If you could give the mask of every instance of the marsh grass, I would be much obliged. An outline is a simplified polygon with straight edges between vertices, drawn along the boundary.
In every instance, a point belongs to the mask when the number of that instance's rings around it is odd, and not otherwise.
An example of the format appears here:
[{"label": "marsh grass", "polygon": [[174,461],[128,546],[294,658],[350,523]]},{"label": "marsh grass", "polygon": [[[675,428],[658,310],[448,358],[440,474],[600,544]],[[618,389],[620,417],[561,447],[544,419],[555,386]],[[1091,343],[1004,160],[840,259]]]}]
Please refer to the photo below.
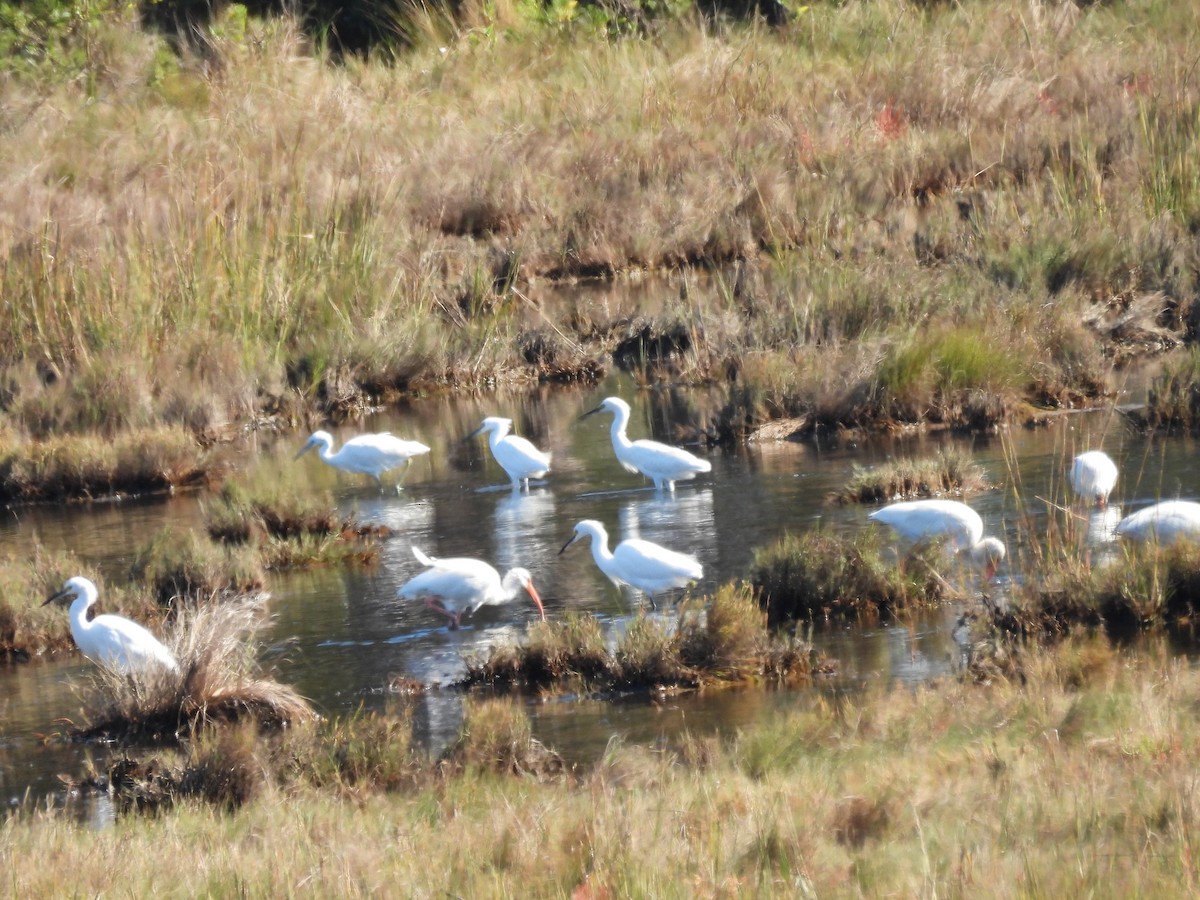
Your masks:
[{"label": "marsh grass", "polygon": [[137,743],[171,743],[194,734],[215,723],[252,722],[265,730],[310,720],[315,715],[307,702],[291,687],[258,676],[257,654],[260,648],[257,635],[265,619],[265,600],[259,597],[242,596],[177,607],[172,634],[167,643],[180,665],[179,674],[157,667],[129,675],[97,666],[89,682],[83,689],[88,723],[73,730],[72,736],[82,740],[119,740]]},{"label": "marsh grass", "polygon": [[883,555],[879,536],[870,530],[846,537],[812,530],[799,535],[789,534],[772,545],[757,549],[747,580],[757,593],[766,612],[768,626],[775,627],[785,622],[841,620],[872,621],[937,603],[944,599],[944,583],[928,569],[918,565],[898,567]]},{"label": "marsh grass", "polygon": [[[1107,352],[1156,353],[1165,341],[1131,340],[1113,325],[1134,297],[1162,296],[1161,331],[1184,341],[1196,284],[1191,222],[1200,204],[1191,157],[1196,131],[1193,86],[1173,60],[1185,59],[1197,12],[1182,0],[1157,5],[1152,15],[1125,3],[1029,11],[1016,0],[969,8],[941,4],[909,17],[894,0],[873,5],[813,4],[791,30],[702,25],[685,16],[656,24],[653,42],[596,31],[595,7],[467,4],[464,27],[436,10],[413,11],[414,48],[388,61],[332,65],[303,38],[303,21],[237,15],[200,61],[180,58],[123,12],[79,33],[79,78],[15,79],[1,88],[12,119],[0,142],[6,166],[0,205],[0,291],[11,303],[0,328],[0,404],[5,425],[23,440],[55,439],[70,428],[122,431],[171,424],[199,435],[263,413],[348,412],[414,392],[596,376],[613,353],[650,377],[731,382],[730,436],[767,417],[804,416],[817,427],[877,427],[928,421],[964,428],[995,428],[1021,403],[1086,404],[1106,390]],[[687,295],[656,313],[603,289],[582,302],[555,303],[558,284],[586,278],[629,284],[658,272],[683,274]],[[790,359],[803,369],[794,379],[779,375]],[[804,85],[781,96],[777,83]]]},{"label": "marsh grass", "polygon": [[879,504],[900,500],[949,496],[961,496],[988,488],[989,483],[981,466],[973,462],[968,454],[955,450],[941,451],[934,457],[899,459],[865,470],[856,468],[856,472],[844,487],[828,496],[828,502],[841,503]]},{"label": "marsh grass", "polygon": [[[275,751],[269,739],[214,736],[178,755],[125,763],[176,781],[189,766],[217,774],[216,788],[180,797],[153,817],[125,816],[116,828],[97,830],[61,811],[33,811],[5,822],[9,885],[23,896],[55,893],[63,874],[46,861],[70,858],[72,882],[87,893],[101,893],[116,880],[139,889],[187,882],[211,893],[287,894],[301,871],[309,890],[361,897],[398,883],[419,894],[575,896],[688,895],[962,895],[1033,884],[1047,894],[1180,896],[1200,889],[1189,855],[1200,817],[1192,748],[1200,738],[1194,707],[1200,695],[1200,672],[1153,642],[1137,654],[1114,650],[1106,640],[1081,637],[1022,652],[1025,680],[946,678],[922,687],[879,684],[860,692],[808,696],[727,736],[695,733],[653,748],[615,739],[597,762],[576,768],[568,777],[512,777],[509,765],[492,765],[529,734],[518,712],[486,709],[491,725],[463,724],[487,750],[473,767],[446,767],[418,752],[410,760],[406,720],[354,719],[284,732],[279,747],[317,744],[320,763],[309,764],[310,751]],[[396,749],[393,763],[348,763],[343,777],[335,748],[348,739],[374,760]],[[222,788],[224,772],[252,773],[254,788]]]},{"label": "marsh grass", "polygon": [[1146,405],[1140,415],[1134,414],[1146,428],[1192,431],[1200,427],[1200,351],[1193,347],[1165,363],[1161,371],[1152,381],[1147,393]]},{"label": "marsh grass", "polygon": [[0,658],[10,661],[26,661],[36,656],[73,647],[69,622],[60,609],[44,606],[45,600],[61,588],[67,579],[79,573],[79,565],[70,555],[48,553],[41,544],[37,542],[28,556],[19,559],[7,556],[0,559]]},{"label": "marsh grass", "polygon": [[204,484],[214,472],[212,464],[192,433],[178,427],[163,425],[105,436],[92,433],[59,435],[40,440],[22,441],[0,447],[0,500],[17,501],[78,500],[165,491]]},{"label": "marsh grass", "polygon": [[390,530],[384,526],[359,524],[353,516],[345,516],[316,499],[302,496],[296,489],[276,486],[251,488],[229,480],[205,509],[206,528],[211,539],[230,548],[230,555],[236,555],[239,547],[251,548],[267,569],[291,568],[349,563],[370,564],[378,559],[378,542],[390,536]]},{"label": "marsh grass", "polygon": [[173,605],[180,601],[197,602],[218,595],[255,593],[264,587],[265,577],[261,562],[254,548],[243,545],[227,545],[214,542],[193,530],[165,530],[145,547],[138,551],[131,566],[131,576],[145,584],[161,605]]},{"label": "marsh grass", "polygon": [[832,670],[833,663],[807,643],[793,637],[769,634],[765,616],[748,587],[730,584],[721,587],[700,609],[692,608],[690,602],[681,605],[673,624],[645,615],[633,619],[611,648],[598,621],[590,615],[569,614],[561,620],[534,623],[523,644],[500,645],[490,648],[486,657],[467,658],[463,687],[552,692],[585,691],[604,693],[631,691],[667,692],[698,689],[755,680],[798,681]]},{"label": "marsh grass", "polygon": [[1095,565],[1077,559],[1063,559],[1042,574],[1042,578],[1018,591],[1011,606],[991,611],[993,622],[1002,632],[1027,637],[1056,639],[1079,630],[1102,630],[1114,640],[1125,641],[1145,632],[1157,630],[1194,634],[1200,597],[1200,549],[1183,542],[1171,547],[1119,547],[1117,557]]}]

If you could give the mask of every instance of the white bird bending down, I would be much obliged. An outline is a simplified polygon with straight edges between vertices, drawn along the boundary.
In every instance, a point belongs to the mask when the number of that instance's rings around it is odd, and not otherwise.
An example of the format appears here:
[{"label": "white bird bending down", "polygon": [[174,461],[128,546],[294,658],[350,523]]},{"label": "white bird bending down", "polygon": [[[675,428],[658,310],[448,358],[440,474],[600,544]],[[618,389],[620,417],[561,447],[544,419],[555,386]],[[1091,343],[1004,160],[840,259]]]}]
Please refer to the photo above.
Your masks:
[{"label": "white bird bending down", "polygon": [[675,588],[682,588],[703,577],[703,567],[695,557],[667,549],[657,544],[642,539],[632,538],[621,541],[611,553],[608,547],[608,536],[603,524],[594,520],[582,520],[575,525],[573,536],[561,547],[560,556],[574,542],[586,537],[591,537],[593,558],[599,569],[618,587],[625,584],[643,592],[653,601],[654,595]]},{"label": "white bird bending down", "polygon": [[428,569],[408,581],[398,589],[398,596],[403,599],[424,599],[426,606],[450,619],[450,629],[458,628],[462,615],[475,612],[482,605],[499,605],[510,601],[524,588],[537,606],[543,620],[546,618],[542,601],[532,582],[531,575],[526,569],[518,567],[509,570],[502,579],[496,569],[483,561],[467,558],[438,559],[429,557],[414,545],[412,551],[417,560]]},{"label": "white bird bending down", "polygon": [[383,487],[382,476],[387,472],[406,464],[414,457],[428,453],[431,449],[420,442],[402,439],[387,433],[359,435],[345,442],[336,453],[332,451],[333,439],[329,433],[321,430],[314,432],[296,455],[296,460],[315,447],[320,447],[319,456],[327,464],[347,472],[372,476]]},{"label": "white bird bending down", "polygon": [[1070,472],[1071,487],[1076,497],[1083,501],[1094,503],[1101,507],[1105,507],[1118,478],[1118,470],[1114,461],[1104,451],[1088,451],[1075,457]]},{"label": "white bird bending down", "polygon": [[540,478],[550,470],[551,454],[539,450],[526,438],[509,434],[512,427],[512,420],[500,417],[486,417],[480,426],[467,437],[472,438],[484,432],[489,432],[489,444],[491,452],[496,461],[506,472],[512,481],[514,490],[519,489],[523,483],[528,490],[530,478]]},{"label": "white bird bending down", "polygon": [[1124,538],[1140,543],[1156,542],[1167,546],[1181,540],[1200,540],[1200,503],[1188,501],[1175,500],[1162,502],[1143,509],[1124,518],[1117,526],[1114,533],[1118,538]]},{"label": "white bird bending down", "polygon": [[908,541],[915,542],[944,538],[956,552],[966,554],[972,563],[984,570],[985,578],[990,579],[994,576],[998,565],[1006,557],[1006,548],[1001,541],[993,537],[983,538],[983,522],[976,512],[963,503],[949,500],[930,499],[895,503],[869,514],[869,519],[887,524]]},{"label": "white bird bending down", "polygon": [[86,577],[76,576],[67,580],[62,589],[47,599],[43,605],[74,599],[69,608],[70,627],[73,639],[83,654],[98,665],[127,674],[158,667],[179,674],[179,666],[171,652],[144,627],[124,617],[108,614],[99,615],[89,622],[86,613],[99,597],[96,585]]},{"label": "white bird bending down", "polygon": [[630,441],[625,433],[632,409],[624,400],[616,397],[608,397],[597,407],[583,414],[582,418],[601,412],[611,412],[614,417],[611,427],[611,437],[615,455],[623,467],[631,473],[640,473],[653,480],[657,489],[675,490],[675,481],[693,479],[697,473],[707,473],[711,471],[711,463],[682,449],[647,439]]}]

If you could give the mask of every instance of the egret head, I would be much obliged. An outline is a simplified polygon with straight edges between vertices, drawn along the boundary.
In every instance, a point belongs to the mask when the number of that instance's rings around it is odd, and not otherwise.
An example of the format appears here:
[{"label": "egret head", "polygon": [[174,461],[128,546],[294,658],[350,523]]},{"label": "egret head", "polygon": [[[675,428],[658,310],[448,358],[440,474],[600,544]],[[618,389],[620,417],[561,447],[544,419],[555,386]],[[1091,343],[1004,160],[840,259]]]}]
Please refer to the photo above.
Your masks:
[{"label": "egret head", "polygon": [[985,537],[971,549],[972,559],[983,568],[985,578],[989,580],[994,577],[999,565],[1006,557],[1007,553],[1005,545],[998,539],[994,537]]},{"label": "egret head", "polygon": [[543,603],[533,583],[531,573],[523,567],[517,567],[510,570],[505,577],[505,581],[514,582],[526,591],[538,608],[543,622],[546,618]]},{"label": "egret head", "polygon": [[52,595],[44,602],[42,606],[58,603],[64,603],[71,602],[80,597],[90,597],[89,605],[97,596],[97,588],[93,582],[83,576],[75,576],[65,582],[63,588]]},{"label": "egret head", "polygon": [[298,459],[307,452],[315,447],[321,446],[332,447],[332,438],[330,434],[322,430],[318,430],[311,435],[306,442],[293,458]]},{"label": "egret head", "polygon": [[586,537],[591,537],[596,540],[601,540],[607,543],[607,533],[602,524],[595,520],[582,520],[575,525],[572,536],[567,540],[559,551],[559,555],[565,552],[568,547],[576,541]]},{"label": "egret head", "polygon": [[618,417],[623,417],[628,418],[631,412],[631,408],[627,402],[618,397],[607,397],[599,406],[583,414],[580,418],[584,418],[596,413],[605,412],[611,413]]},{"label": "egret head", "polygon": [[512,427],[512,420],[507,418],[493,416],[485,418],[480,426],[468,435],[468,438],[472,438],[480,434],[487,432],[492,432],[496,433],[498,437],[502,437],[509,433]]}]

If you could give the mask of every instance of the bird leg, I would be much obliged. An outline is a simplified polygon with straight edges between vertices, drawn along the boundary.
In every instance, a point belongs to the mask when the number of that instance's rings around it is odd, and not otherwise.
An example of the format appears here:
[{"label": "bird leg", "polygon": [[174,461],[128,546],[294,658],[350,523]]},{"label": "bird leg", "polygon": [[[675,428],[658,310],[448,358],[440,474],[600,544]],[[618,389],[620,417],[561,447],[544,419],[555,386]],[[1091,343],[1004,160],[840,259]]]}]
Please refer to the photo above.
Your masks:
[{"label": "bird leg", "polygon": [[425,598],[425,605],[430,609],[442,615],[446,616],[449,620],[449,630],[455,630],[460,626],[461,613],[453,613],[446,609],[441,603],[439,597],[437,603],[433,602],[435,598]]}]

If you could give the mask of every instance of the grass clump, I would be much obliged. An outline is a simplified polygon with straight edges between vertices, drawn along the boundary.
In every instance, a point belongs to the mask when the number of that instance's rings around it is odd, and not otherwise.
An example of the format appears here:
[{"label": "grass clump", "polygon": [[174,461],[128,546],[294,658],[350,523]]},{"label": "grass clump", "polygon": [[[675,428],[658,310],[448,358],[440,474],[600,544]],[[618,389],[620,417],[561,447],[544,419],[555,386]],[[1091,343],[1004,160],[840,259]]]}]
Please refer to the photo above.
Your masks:
[{"label": "grass clump", "polygon": [[540,779],[560,777],[565,770],[561,757],[533,737],[529,717],[520,707],[507,700],[493,698],[469,701],[459,738],[443,758],[457,767],[507,775],[532,776]]},{"label": "grass clump", "polygon": [[1193,431],[1200,427],[1200,348],[1192,347],[1163,365],[1161,372],[1154,378],[1148,390],[1146,406],[1140,415],[1142,425],[1153,430],[1163,429]]},{"label": "grass clump", "polygon": [[846,486],[830,495],[828,501],[845,504],[852,503],[877,504],[901,500],[947,496],[963,496],[969,493],[986,489],[989,485],[982,468],[971,460],[969,454],[955,450],[940,451],[936,456],[911,459],[900,459],[866,470],[858,469]]},{"label": "grass clump", "polygon": [[674,623],[666,623],[655,617],[637,616],[610,648],[599,623],[592,615],[568,614],[563,620],[534,623],[524,644],[500,645],[490,648],[486,657],[468,658],[463,686],[513,690],[574,690],[598,692],[691,690],[761,678],[783,681],[802,680],[816,673],[831,671],[831,664],[805,642],[769,634],[762,611],[747,586],[723,585],[702,609],[689,609],[687,602],[681,606]]},{"label": "grass clump", "polygon": [[252,546],[266,568],[290,568],[351,562],[366,564],[376,561],[378,554],[377,541],[390,536],[390,530],[383,526],[360,526],[353,516],[345,516],[314,499],[303,497],[296,491],[275,487],[252,490],[233,482],[227,482],[206,510],[206,528],[212,539],[227,546]]},{"label": "grass clump", "polygon": [[76,728],[73,736],[86,740],[118,740],[140,742],[174,742],[215,723],[251,721],[263,728],[275,728],[309,720],[314,716],[311,706],[290,687],[257,676],[258,632],[265,618],[265,600],[241,595],[218,603],[192,604],[177,609],[172,635],[166,643],[181,666],[179,675],[160,668],[144,670],[132,676],[96,666],[87,697],[87,725]]},{"label": "grass clump", "polygon": [[748,580],[758,593],[771,627],[790,621],[872,620],[942,600],[943,588],[939,580],[914,571],[906,571],[887,561],[881,553],[878,537],[868,532],[846,537],[813,531],[798,535],[789,534],[772,545],[756,550]]},{"label": "grass clump", "polygon": [[162,533],[137,554],[131,568],[132,575],[146,584],[160,604],[171,605],[179,601],[200,602],[215,597],[259,592],[264,586],[264,571],[252,548],[217,544],[192,531],[169,530]]},{"label": "grass clump", "polygon": [[0,661],[25,661],[42,654],[74,647],[68,619],[61,610],[43,605],[46,599],[61,588],[67,579],[79,573],[77,562],[69,556],[48,554],[39,544],[34,547],[30,557],[15,558],[6,556],[0,559]]},{"label": "grass clump", "polygon": [[37,441],[15,443],[0,447],[0,501],[20,501],[73,500],[164,491],[203,484],[212,472],[211,463],[193,435],[184,429],[170,426],[158,426],[105,437],[91,433],[62,435]]},{"label": "grass clump", "polygon": [[1200,607],[1200,549],[1185,541],[1169,547],[1122,547],[1122,557],[1094,567],[1075,561],[1064,561],[1057,572],[1039,584],[1031,584],[1019,591],[1012,606],[991,611],[994,622],[1004,633],[1052,639],[1083,629],[1102,629],[1115,640],[1125,640],[1147,630],[1159,628],[1170,631],[1194,629]]}]

